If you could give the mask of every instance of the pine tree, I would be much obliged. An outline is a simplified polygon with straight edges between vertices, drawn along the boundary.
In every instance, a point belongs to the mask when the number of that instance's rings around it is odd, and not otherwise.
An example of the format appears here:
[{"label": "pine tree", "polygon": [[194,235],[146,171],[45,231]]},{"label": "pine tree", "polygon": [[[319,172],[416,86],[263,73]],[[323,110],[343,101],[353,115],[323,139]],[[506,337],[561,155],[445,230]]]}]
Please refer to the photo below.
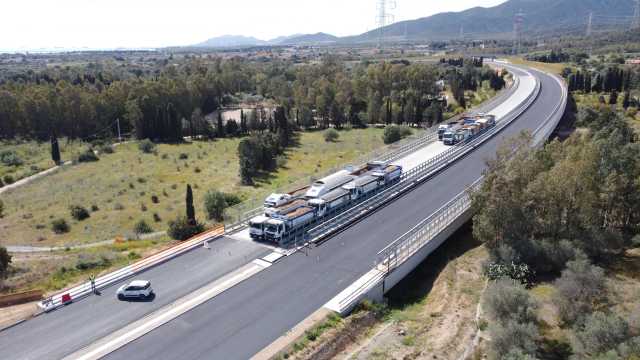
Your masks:
[{"label": "pine tree", "polygon": [[186,217],[190,224],[194,225],[196,224],[195,215],[195,209],[193,203],[193,196],[192,189],[190,185],[191,184],[187,184],[186,199]]},{"label": "pine tree", "polygon": [[58,140],[54,132],[51,137],[51,154],[53,162],[57,165],[59,165],[61,161],[61,157],[59,147]]}]

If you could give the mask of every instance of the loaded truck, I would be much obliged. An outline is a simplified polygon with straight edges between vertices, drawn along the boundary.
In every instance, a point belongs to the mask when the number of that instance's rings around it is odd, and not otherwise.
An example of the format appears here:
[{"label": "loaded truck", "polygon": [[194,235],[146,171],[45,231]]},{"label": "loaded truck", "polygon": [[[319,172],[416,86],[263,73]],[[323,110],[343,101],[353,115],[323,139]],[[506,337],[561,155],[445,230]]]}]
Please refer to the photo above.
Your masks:
[{"label": "loaded truck", "polygon": [[267,220],[264,233],[265,233],[265,240],[277,243],[282,243],[285,237],[294,234],[300,230],[305,228],[308,224],[312,223],[316,217],[316,212],[314,208],[309,206],[305,206],[287,214],[278,216]]},{"label": "loaded truck", "polygon": [[452,121],[445,124],[443,124],[439,125],[438,130],[438,140],[442,141],[445,133],[457,124],[457,121]]},{"label": "loaded truck", "polygon": [[390,165],[384,162],[372,162],[354,171],[341,171],[317,181],[309,188],[304,197],[300,195],[285,197],[278,194],[273,194],[265,200],[264,215],[256,216],[249,221],[250,228],[249,232],[252,238],[272,242],[283,245],[296,236],[301,236],[309,226],[322,220],[325,216],[338,214],[363,199],[400,180],[402,173],[402,167],[397,165]]},{"label": "loaded truck", "polygon": [[495,115],[480,114],[474,117],[465,117],[456,125],[450,128],[443,135],[443,143],[446,145],[455,145],[459,143],[464,143],[470,141],[491,128],[495,126]]}]

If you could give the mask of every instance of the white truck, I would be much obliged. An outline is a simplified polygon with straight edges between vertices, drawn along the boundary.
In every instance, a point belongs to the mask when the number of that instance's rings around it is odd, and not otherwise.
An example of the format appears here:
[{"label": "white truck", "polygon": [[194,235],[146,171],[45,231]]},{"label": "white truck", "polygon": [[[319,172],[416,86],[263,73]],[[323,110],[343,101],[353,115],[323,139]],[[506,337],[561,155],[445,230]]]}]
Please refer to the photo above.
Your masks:
[{"label": "white truck", "polygon": [[259,215],[249,220],[249,234],[252,239],[260,240],[264,240],[264,229],[268,220],[271,218],[263,215]]},{"label": "white truck", "polygon": [[310,206],[306,206],[284,215],[279,215],[266,221],[264,234],[265,236],[265,240],[280,244],[289,235],[311,223],[316,219],[316,209]]}]

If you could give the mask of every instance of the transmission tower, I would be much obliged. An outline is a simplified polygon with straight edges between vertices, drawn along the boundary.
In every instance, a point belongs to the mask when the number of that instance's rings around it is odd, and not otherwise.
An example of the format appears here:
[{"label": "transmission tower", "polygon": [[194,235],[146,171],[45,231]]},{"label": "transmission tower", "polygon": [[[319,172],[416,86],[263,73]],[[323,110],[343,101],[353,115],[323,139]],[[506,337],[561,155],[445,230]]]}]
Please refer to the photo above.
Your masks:
[{"label": "transmission tower", "polygon": [[592,32],[593,13],[594,12],[590,12],[589,14],[587,26],[586,35],[587,37],[591,36]]},{"label": "transmission tower", "polygon": [[633,20],[632,19],[631,29],[636,29],[640,28],[640,0],[635,0]]},{"label": "transmission tower", "polygon": [[525,14],[521,10],[514,15],[513,29],[514,33],[513,54],[515,55],[519,54],[521,45],[521,39],[524,21]]},{"label": "transmission tower", "polygon": [[381,50],[384,39],[384,32],[386,26],[394,21],[394,17],[391,11],[395,9],[396,5],[395,0],[377,0],[377,9],[376,24],[378,28],[378,46]]}]

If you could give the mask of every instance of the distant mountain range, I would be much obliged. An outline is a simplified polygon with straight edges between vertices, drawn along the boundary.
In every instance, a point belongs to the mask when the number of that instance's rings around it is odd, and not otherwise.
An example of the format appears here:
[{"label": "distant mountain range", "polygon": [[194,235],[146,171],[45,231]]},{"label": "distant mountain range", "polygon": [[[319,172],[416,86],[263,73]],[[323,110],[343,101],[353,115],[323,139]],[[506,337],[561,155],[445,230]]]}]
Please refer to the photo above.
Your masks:
[{"label": "distant mountain range", "polygon": [[283,36],[268,40],[261,40],[254,37],[239,36],[233,35],[226,35],[209,39],[199,44],[193,45],[195,47],[216,48],[235,47],[265,46],[286,45],[315,45],[320,44],[335,43],[339,38],[330,34],[322,33],[318,33],[314,34],[297,34],[289,36]]},{"label": "distant mountain range", "polygon": [[[630,26],[634,0],[510,0],[500,5],[489,8],[476,7],[460,12],[441,13],[428,17],[407,21],[397,22],[382,29],[386,39],[433,40],[441,40],[459,38],[461,33],[473,37],[489,36],[496,38],[512,36],[515,13],[523,12],[523,31],[525,35],[545,35],[575,33],[582,33],[586,31],[588,17],[592,11],[594,15],[593,20],[594,28],[600,28],[604,26],[611,28],[624,28]],[[362,42],[371,41],[378,38],[380,30],[378,29],[360,35],[341,39],[348,42]]]},{"label": "distant mountain range", "polygon": [[[523,31],[526,36],[582,33],[586,31],[588,15],[593,12],[593,29],[606,28],[625,28],[630,25],[633,12],[634,0],[509,0],[502,4],[488,8],[477,7],[459,12],[448,12],[414,20],[398,22],[381,29],[386,41],[401,40],[421,41],[457,39],[462,34],[467,37],[508,38],[512,37],[514,17],[518,12],[523,13]],[[344,44],[373,42],[378,40],[380,28],[359,35],[339,38],[325,33],[309,34],[301,34],[264,41],[252,37],[226,36],[210,39],[194,46],[201,47],[234,47],[267,45],[306,45],[340,43]]]}]

